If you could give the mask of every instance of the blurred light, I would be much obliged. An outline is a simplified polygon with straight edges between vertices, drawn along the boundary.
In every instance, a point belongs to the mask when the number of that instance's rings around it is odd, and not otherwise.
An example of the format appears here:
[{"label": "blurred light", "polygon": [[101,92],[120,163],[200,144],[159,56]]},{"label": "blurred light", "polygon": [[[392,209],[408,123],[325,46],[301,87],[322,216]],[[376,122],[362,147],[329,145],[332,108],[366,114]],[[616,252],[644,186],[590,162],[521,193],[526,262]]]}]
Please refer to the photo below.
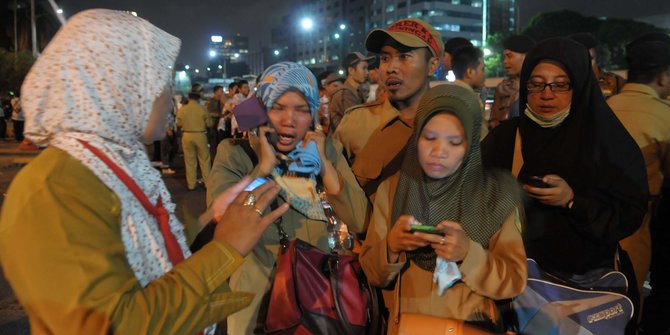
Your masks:
[{"label": "blurred light", "polygon": [[211,42],[215,43],[219,43],[223,42],[223,37],[219,35],[211,35]]},{"label": "blurred light", "polygon": [[340,70],[338,71],[339,75],[344,75],[344,71],[342,70]]},{"label": "blurred light", "polygon": [[311,64],[315,64],[316,63],[316,59],[315,58],[311,58],[310,62]]},{"label": "blurred light", "polygon": [[207,71],[211,71],[210,67],[207,67]]},{"label": "blurred light", "polygon": [[195,73],[199,73],[199,69],[195,69]]},{"label": "blurred light", "polygon": [[335,33],[334,36],[335,39],[339,39],[340,38],[340,34],[339,33]]},{"label": "blurred light", "polygon": [[492,53],[492,51],[488,48],[484,48],[483,51],[484,56],[490,56]]},{"label": "blurred light", "polygon": [[131,10],[130,14],[136,17],[138,16],[137,13],[138,12],[132,11]]},{"label": "blurred light", "polygon": [[340,24],[339,28],[341,29],[339,30],[345,30],[346,29],[346,25],[344,24]]},{"label": "blurred light", "polygon": [[278,56],[280,52],[278,51],[280,50],[274,50],[274,55]]},{"label": "blurred light", "polygon": [[212,50],[210,50],[209,53],[209,57],[212,58],[216,57],[216,53],[217,55],[216,51]]},{"label": "blurred light", "polygon": [[62,14],[63,13],[63,9],[59,8],[58,8],[56,12],[59,14]]},{"label": "blurred light", "polygon": [[446,80],[450,82],[454,82],[456,79],[454,72],[451,70],[447,73]]},{"label": "blurred light", "polygon": [[218,65],[218,69],[222,69],[222,65]]},{"label": "blurred light", "polygon": [[241,55],[238,53],[234,53],[233,57],[236,58],[237,58]]},{"label": "blurred light", "polygon": [[185,65],[184,67],[187,71],[188,69],[189,71],[190,67],[189,65]]},{"label": "blurred light", "polygon": [[170,70],[171,68],[172,70],[172,66],[168,66]]},{"label": "blurred light", "polygon": [[185,79],[187,76],[185,71],[179,71],[178,74],[179,79]]},{"label": "blurred light", "polygon": [[312,19],[310,18],[303,18],[301,21],[301,27],[305,30],[311,30],[313,27],[314,23]]}]

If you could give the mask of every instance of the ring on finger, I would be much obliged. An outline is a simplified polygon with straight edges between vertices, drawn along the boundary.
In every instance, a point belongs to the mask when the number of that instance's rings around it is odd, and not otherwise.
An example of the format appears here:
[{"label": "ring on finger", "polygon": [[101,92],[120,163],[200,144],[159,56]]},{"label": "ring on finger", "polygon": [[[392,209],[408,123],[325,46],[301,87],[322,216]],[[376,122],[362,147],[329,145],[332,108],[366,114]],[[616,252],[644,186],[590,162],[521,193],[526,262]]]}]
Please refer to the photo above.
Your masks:
[{"label": "ring on finger", "polygon": [[259,208],[254,205],[253,208],[256,213],[260,216],[262,217],[263,215],[263,211],[259,209]]},{"label": "ring on finger", "polygon": [[253,193],[249,193],[244,200],[243,205],[244,206],[254,206],[256,202],[257,198],[256,197]]},{"label": "ring on finger", "polygon": [[445,238],[441,238],[441,239],[439,243],[440,245],[444,245],[445,243]]}]

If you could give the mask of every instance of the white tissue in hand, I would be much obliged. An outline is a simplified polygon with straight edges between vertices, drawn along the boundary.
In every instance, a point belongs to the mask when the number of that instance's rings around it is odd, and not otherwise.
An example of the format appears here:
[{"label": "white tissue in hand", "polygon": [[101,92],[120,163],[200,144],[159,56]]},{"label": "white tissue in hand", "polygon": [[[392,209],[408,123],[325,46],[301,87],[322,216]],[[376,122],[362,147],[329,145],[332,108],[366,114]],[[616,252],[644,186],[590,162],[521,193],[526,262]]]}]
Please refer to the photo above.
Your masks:
[{"label": "white tissue in hand", "polygon": [[450,287],[457,281],[461,279],[461,274],[459,268],[455,262],[448,261],[438,256],[435,269],[433,275],[433,281],[438,284],[438,293],[441,297],[446,290]]}]

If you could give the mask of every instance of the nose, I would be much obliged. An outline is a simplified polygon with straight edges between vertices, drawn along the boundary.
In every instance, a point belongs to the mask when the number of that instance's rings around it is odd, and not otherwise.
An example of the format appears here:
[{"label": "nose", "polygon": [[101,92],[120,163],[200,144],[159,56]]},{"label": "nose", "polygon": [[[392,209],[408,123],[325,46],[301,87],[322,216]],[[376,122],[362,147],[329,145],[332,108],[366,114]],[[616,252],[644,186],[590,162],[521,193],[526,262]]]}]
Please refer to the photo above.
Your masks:
[{"label": "nose", "polygon": [[554,93],[549,85],[545,86],[541,93],[541,98],[546,100],[554,98]]},{"label": "nose", "polygon": [[280,124],[283,126],[291,126],[294,124],[296,113],[292,108],[287,108],[282,111],[280,119]]},{"label": "nose", "polygon": [[449,153],[448,146],[446,142],[447,141],[439,140],[438,141],[434,141],[432,146],[431,149],[431,156],[441,159],[447,158]]}]

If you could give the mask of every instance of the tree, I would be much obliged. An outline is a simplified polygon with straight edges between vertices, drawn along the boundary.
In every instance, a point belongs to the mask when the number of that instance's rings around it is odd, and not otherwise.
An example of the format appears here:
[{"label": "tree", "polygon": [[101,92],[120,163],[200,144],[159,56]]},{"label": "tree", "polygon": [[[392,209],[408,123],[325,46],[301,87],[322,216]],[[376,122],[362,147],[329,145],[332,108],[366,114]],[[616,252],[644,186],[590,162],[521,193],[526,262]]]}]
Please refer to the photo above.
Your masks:
[{"label": "tree", "polygon": [[35,60],[30,51],[26,50],[19,51],[16,55],[3,49],[0,49],[0,96],[5,96],[10,92],[18,93],[25,77]]},{"label": "tree", "polygon": [[503,47],[502,42],[508,37],[513,34],[510,32],[497,32],[492,34],[487,37],[486,48],[491,51],[490,55],[485,56],[485,69],[487,77],[498,77],[505,76],[505,72],[502,60]]}]

